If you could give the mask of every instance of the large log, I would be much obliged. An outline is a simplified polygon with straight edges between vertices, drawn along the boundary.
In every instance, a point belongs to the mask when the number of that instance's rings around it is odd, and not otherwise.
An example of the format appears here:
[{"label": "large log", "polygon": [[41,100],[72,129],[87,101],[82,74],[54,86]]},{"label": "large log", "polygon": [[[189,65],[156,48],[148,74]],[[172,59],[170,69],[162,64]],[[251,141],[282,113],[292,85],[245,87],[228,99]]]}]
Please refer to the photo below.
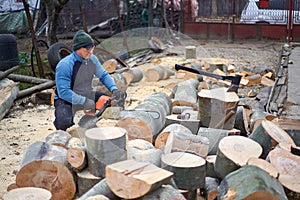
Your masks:
[{"label": "large log", "polygon": [[101,177],[97,177],[91,174],[88,170],[88,168],[85,168],[83,171],[79,172],[76,173],[76,175],[77,191],[76,196],[81,196],[91,189],[92,188],[98,183],[100,182],[102,178]]},{"label": "large log", "polygon": [[51,200],[52,198],[51,192],[45,189],[36,187],[24,187],[20,188],[17,188],[13,189],[8,192],[4,194],[3,199],[6,200],[28,200],[32,199],[32,200],[36,199]]},{"label": "large log", "polygon": [[265,171],[271,176],[275,178],[279,177],[278,176],[278,172],[274,166],[269,162],[263,159],[259,158],[251,157],[253,158],[251,158],[247,161],[247,165],[253,165],[258,167]]},{"label": "large log", "polygon": [[86,152],[85,150],[81,148],[76,147],[74,148],[68,148],[66,157],[67,161],[69,164],[72,170],[76,171],[74,172],[79,172],[86,168],[87,166],[87,159]]},{"label": "large log", "polygon": [[259,111],[257,110],[253,112],[250,115],[250,130],[248,131],[253,132],[260,123],[264,120],[269,120],[269,121],[275,118],[275,116],[263,111]]},{"label": "large log", "polygon": [[263,120],[250,135],[249,138],[255,141],[261,145],[263,150],[261,157],[265,159],[268,154],[278,143],[285,142],[292,145],[296,145],[295,144],[292,138],[282,129],[272,122],[267,120]]},{"label": "large log", "polygon": [[8,113],[16,98],[19,91],[18,85],[14,82],[6,78],[0,80],[0,94],[1,92],[0,101],[0,120]]},{"label": "large log", "polygon": [[244,136],[248,137],[249,133],[250,135],[249,128],[249,123],[248,121],[246,112],[243,106],[237,106],[236,114],[235,119],[234,128],[235,128],[241,131],[241,135]]},{"label": "large log", "polygon": [[228,174],[236,170],[242,166],[246,165],[247,162],[249,158],[254,157],[258,157],[262,154],[262,149],[260,145],[256,142],[248,138],[241,136],[229,136],[225,137],[220,141],[217,153],[216,161],[214,166],[214,170],[217,175],[220,179],[222,179]]},{"label": "large log", "polygon": [[16,184],[20,187],[37,187],[44,188],[50,191],[52,195],[52,200],[59,200],[64,199],[69,200],[73,199],[76,191],[76,187],[74,179],[72,174],[67,167],[63,164],[59,162],[47,160],[37,160],[33,161],[22,167],[16,176]]},{"label": "large log", "polygon": [[148,162],[160,167],[161,164],[160,159],[162,152],[162,150],[155,148],[152,143],[149,142],[145,140],[139,139],[134,139],[136,140],[132,140],[128,141],[127,150],[127,157],[128,159],[132,159],[143,162]]},{"label": "large log", "polygon": [[155,82],[163,79],[165,73],[163,69],[160,66],[156,65],[150,68],[145,71],[145,77],[148,82]]},{"label": "large log", "polygon": [[245,199],[249,200],[264,199],[274,199],[287,200],[284,190],[282,186],[276,178],[270,176],[263,170],[255,166],[247,165],[229,174],[222,180],[218,189],[218,199],[222,199],[226,200],[233,199]]},{"label": "large log", "polygon": [[186,200],[186,199],[179,190],[175,188],[170,185],[164,185],[162,186],[156,190],[147,194],[144,196],[140,198],[137,199],[139,200],[155,200],[159,199],[164,200]]},{"label": "large log", "polygon": [[105,177],[105,167],[110,164],[127,159],[126,144],[126,130],[122,128],[118,127],[103,126],[100,127],[89,129],[86,132],[85,131],[88,162],[88,167],[91,174],[98,177]]},{"label": "large log", "polygon": [[206,177],[205,180],[205,195],[207,200],[212,200],[216,199],[217,195],[218,195],[218,191],[217,189],[219,185],[219,180],[215,178],[210,177]]},{"label": "large log", "polygon": [[206,160],[201,157],[190,153],[182,152],[174,152],[167,154],[163,154],[161,158],[162,166],[165,169],[174,173],[174,179],[176,186],[180,189],[190,190],[194,190],[198,188],[202,188],[205,186],[206,166]]},{"label": "large log", "polygon": [[63,146],[67,147],[67,145],[69,141],[72,137],[68,132],[60,130],[56,130],[58,131],[55,131],[46,136],[45,141],[46,143],[59,146]]},{"label": "large log", "polygon": [[90,189],[88,191],[78,198],[78,200],[85,200],[91,197],[98,195],[103,195],[107,197],[111,200],[119,200],[119,198],[112,192],[110,188],[107,184],[106,178],[104,178],[97,183]]},{"label": "large log", "polygon": [[217,88],[215,89],[207,90],[203,89],[198,93],[199,105],[199,114],[198,118],[200,121],[202,126],[207,127],[214,128],[218,128],[222,129],[229,130],[233,129],[235,120],[235,115],[237,107],[239,100],[239,98],[235,92],[227,92],[227,88]]},{"label": "large log", "polygon": [[275,148],[277,149],[272,150],[269,154],[270,163],[278,170],[279,174],[278,180],[284,187],[293,192],[298,194],[299,197],[300,191],[300,183],[299,179],[300,169],[300,157],[292,154],[289,152],[285,150],[279,148]]},{"label": "large log", "polygon": [[141,162],[133,160],[127,160],[108,165],[106,168],[106,175],[107,183],[110,188],[113,192],[115,194],[121,198],[129,199],[140,198],[148,193],[157,189],[164,184],[169,183],[173,173],[158,167],[150,163]]},{"label": "large log", "polygon": [[177,85],[175,90],[175,94],[172,105],[175,106],[188,106],[193,107],[197,106],[197,88],[199,84],[199,81],[194,79],[190,79],[182,82]]},{"label": "large log", "polygon": [[117,60],[113,59],[108,59],[110,60],[105,61],[103,64],[104,69],[109,73],[111,73],[115,72],[118,66],[118,64]]}]

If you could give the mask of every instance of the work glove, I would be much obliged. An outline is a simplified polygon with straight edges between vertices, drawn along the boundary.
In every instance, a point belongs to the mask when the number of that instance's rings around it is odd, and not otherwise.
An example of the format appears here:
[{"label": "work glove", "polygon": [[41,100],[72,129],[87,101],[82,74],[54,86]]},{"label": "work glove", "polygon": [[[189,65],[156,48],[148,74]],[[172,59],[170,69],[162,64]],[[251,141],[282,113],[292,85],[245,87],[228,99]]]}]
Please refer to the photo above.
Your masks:
[{"label": "work glove", "polygon": [[92,100],[88,98],[87,97],[84,104],[84,108],[87,110],[91,111],[95,111],[95,102]]},{"label": "work glove", "polygon": [[114,104],[111,106],[118,106],[122,109],[124,109],[125,100],[127,96],[126,92],[122,91],[118,89],[114,89],[112,93],[112,97]]}]

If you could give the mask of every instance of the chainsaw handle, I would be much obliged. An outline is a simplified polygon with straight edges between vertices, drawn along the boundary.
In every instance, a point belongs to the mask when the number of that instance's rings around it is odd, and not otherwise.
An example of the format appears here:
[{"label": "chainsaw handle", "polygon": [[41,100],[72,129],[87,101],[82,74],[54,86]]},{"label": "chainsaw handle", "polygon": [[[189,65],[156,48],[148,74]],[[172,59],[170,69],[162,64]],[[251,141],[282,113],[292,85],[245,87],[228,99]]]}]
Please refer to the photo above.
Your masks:
[{"label": "chainsaw handle", "polygon": [[85,108],[84,107],[83,111],[85,115],[94,116],[95,116],[95,112],[88,110]]}]

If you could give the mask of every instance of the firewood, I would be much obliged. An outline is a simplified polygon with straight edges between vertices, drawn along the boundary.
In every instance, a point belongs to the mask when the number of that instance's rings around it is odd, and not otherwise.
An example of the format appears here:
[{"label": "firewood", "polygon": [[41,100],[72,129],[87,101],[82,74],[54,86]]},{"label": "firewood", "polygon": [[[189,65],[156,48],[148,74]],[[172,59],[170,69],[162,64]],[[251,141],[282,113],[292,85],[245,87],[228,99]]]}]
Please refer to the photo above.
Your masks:
[{"label": "firewood", "polygon": [[[239,98],[235,92],[227,92],[227,88],[215,88],[217,89],[206,90],[202,89],[198,94],[199,100],[199,114],[198,118],[200,121],[202,126],[207,127],[213,128],[217,128],[229,130],[233,129],[235,120],[235,114],[239,100]],[[220,121],[224,122],[220,127]]]},{"label": "firewood", "polygon": [[0,79],[0,91],[1,95],[0,102],[0,120],[8,113],[15,100],[16,100],[19,89],[18,85],[14,82],[6,78],[2,79]]},{"label": "firewood", "polygon": [[261,155],[262,151],[262,147],[256,142],[255,141],[250,139],[243,136],[229,136],[222,138],[219,144],[216,160],[214,167],[214,169],[218,177],[222,179],[228,174],[236,170],[242,166],[246,165],[247,162],[249,158],[253,157],[257,157],[257,158]]},{"label": "firewood", "polygon": [[252,85],[261,83],[262,78],[260,74],[256,74],[254,75],[248,76],[247,75],[246,80],[248,80],[247,86],[252,86]]},{"label": "firewood", "polygon": [[154,66],[146,70],[145,75],[146,80],[149,82],[155,82],[163,79],[165,71],[164,73],[164,71],[160,66],[156,65],[157,66]]},{"label": "firewood", "polygon": [[133,78],[134,75],[131,69],[127,69],[127,70],[122,71],[121,74],[125,79],[128,85],[130,85],[131,84],[134,77]]},{"label": "firewood", "polygon": [[199,156],[190,153],[182,152],[174,152],[167,154],[163,154],[161,158],[162,166],[165,169],[174,173],[174,180],[176,184],[179,189],[193,190],[199,188],[203,188],[205,185],[206,167],[205,163],[205,159]]},{"label": "firewood", "polygon": [[248,121],[246,112],[243,106],[237,106],[236,114],[235,119],[234,128],[239,129],[241,131],[241,135],[244,136],[248,137],[249,133],[250,135],[249,128],[249,123]]},{"label": "firewood", "polygon": [[209,142],[208,138],[200,135],[197,135],[191,134],[191,131],[186,132],[174,130],[169,135],[164,149],[164,153],[167,154],[173,152],[179,151],[184,152],[195,154],[204,158],[207,156],[209,147]]},{"label": "firewood", "polygon": [[52,193],[52,200],[60,200],[63,196],[65,200],[70,199],[74,197],[76,191],[76,187],[73,176],[67,167],[63,164],[59,162],[47,160],[37,160],[29,163],[22,167],[16,176],[16,184],[20,187],[37,187],[44,188],[48,190]]},{"label": "firewood", "polygon": [[254,158],[250,158],[247,162],[247,165],[253,165],[258,167],[265,171],[271,176],[275,178],[279,177],[278,176],[278,172],[274,166],[269,162],[266,161],[266,160],[259,158],[258,158],[252,157]]},{"label": "firewood", "polygon": [[158,65],[163,71],[164,72],[163,75],[162,80],[168,79],[169,77],[175,74],[175,71],[168,66],[166,65]]},{"label": "firewood", "polygon": [[206,176],[209,177],[214,178],[218,178],[214,170],[214,167],[216,159],[216,155],[208,155],[206,158]]},{"label": "firewood", "polygon": [[197,88],[199,84],[199,81],[194,79],[190,79],[177,84],[175,94],[172,105],[175,106],[179,106],[177,105],[184,106],[191,106],[189,107],[195,106],[193,107],[197,106]]},{"label": "firewood", "polygon": [[87,164],[86,151],[82,149],[77,147],[75,148],[70,148],[67,150],[67,154],[66,157],[67,161],[70,165],[73,170],[77,172],[79,172],[86,168]]},{"label": "firewood", "polygon": [[106,178],[104,178],[97,183],[90,189],[88,191],[78,198],[78,200],[85,200],[91,197],[98,195],[103,195],[111,200],[119,200],[119,196],[118,198],[111,190],[107,183],[107,182]]},{"label": "firewood", "polygon": [[36,199],[51,200],[52,198],[51,192],[45,189],[36,187],[21,187],[23,188],[18,188],[10,190],[8,193],[4,194],[3,199],[6,200],[11,200],[16,199],[21,200],[32,199]]},{"label": "firewood", "polygon": [[144,196],[140,198],[137,199],[140,200],[155,200],[159,199],[164,200],[175,200],[173,199],[180,200],[186,200],[186,199],[179,190],[175,188],[170,185],[164,185],[162,186],[156,190],[147,194]]},{"label": "firewood", "polygon": [[205,195],[207,200],[212,200],[216,199],[216,198],[218,194],[217,187],[218,189],[219,184],[219,180],[215,178],[207,177],[205,179]]},{"label": "firewood", "polygon": [[247,199],[251,200],[260,199],[274,199],[287,200],[284,190],[282,186],[277,179],[271,177],[268,173],[261,169],[255,166],[250,165],[246,165],[235,171],[229,174],[222,180],[218,189],[218,199]]},{"label": "firewood", "polygon": [[161,164],[160,159],[162,152],[162,150],[158,149],[155,148],[152,143],[149,142],[145,140],[139,139],[134,139],[136,140],[132,140],[128,141],[127,150],[127,157],[128,159],[132,159],[143,162],[148,162],[160,167]]},{"label": "firewood", "polygon": [[277,149],[272,150],[269,155],[270,163],[278,170],[279,174],[278,180],[284,187],[291,191],[295,193],[300,194],[300,183],[299,179],[300,165],[300,157],[280,148],[275,148]]},{"label": "firewood", "polygon": [[173,173],[158,167],[150,163],[136,161],[134,160],[127,160],[119,162],[113,164],[107,165],[106,170],[106,175],[107,183],[110,188],[113,192],[115,194],[121,198],[130,199],[139,198],[157,189],[164,184],[168,184],[173,174]]},{"label": "firewood", "polygon": [[105,167],[109,164],[127,159],[126,146],[126,130],[122,128],[118,127],[102,126],[103,127],[92,128],[85,131],[88,162],[88,167],[91,174],[98,177],[105,177]]},{"label": "firewood", "polygon": [[76,173],[77,187],[77,191],[76,196],[81,196],[91,189],[95,185],[100,182],[103,178],[99,177],[97,177],[91,174],[88,170],[88,168],[85,168],[85,169],[81,171]]},{"label": "firewood", "polygon": [[295,145],[295,144],[292,138],[282,129],[272,122],[267,120],[263,120],[250,135],[249,138],[255,141],[261,145],[263,150],[261,157],[265,159],[268,154],[278,143],[282,142],[286,142],[290,144]]},{"label": "firewood", "polygon": [[110,59],[106,61],[103,63],[104,70],[105,69],[108,73],[112,73],[116,71],[115,70],[117,69],[118,62],[114,59]]},{"label": "firewood", "polygon": [[144,75],[142,70],[140,68],[136,67],[132,68],[129,70],[132,72],[133,76],[132,81],[131,79],[131,83],[135,83],[140,81],[142,80]]},{"label": "firewood", "polygon": [[251,113],[250,118],[250,132],[253,132],[258,125],[264,120],[266,119],[267,120],[272,120],[276,117],[275,116],[266,112],[262,111],[255,111]]},{"label": "firewood", "polygon": [[27,89],[26,89],[19,91],[18,96],[17,94],[17,99],[19,99],[30,95],[36,92],[38,92],[46,89],[53,88],[51,87],[55,86],[55,81],[50,80],[50,81],[45,82],[38,85],[36,85]]},{"label": "firewood", "polygon": [[45,142],[49,144],[56,145],[67,146],[68,141],[70,140],[72,136],[67,132],[66,131],[58,130],[56,131],[55,131],[51,133],[45,138]]}]

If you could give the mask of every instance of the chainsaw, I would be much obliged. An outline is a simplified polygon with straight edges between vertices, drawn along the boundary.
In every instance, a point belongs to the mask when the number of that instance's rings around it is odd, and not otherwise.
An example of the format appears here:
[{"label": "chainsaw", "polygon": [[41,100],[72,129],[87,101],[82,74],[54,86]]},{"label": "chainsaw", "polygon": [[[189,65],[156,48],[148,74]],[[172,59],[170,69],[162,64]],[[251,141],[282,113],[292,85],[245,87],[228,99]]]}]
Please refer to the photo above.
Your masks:
[{"label": "chainsaw", "polygon": [[85,115],[82,117],[81,118],[78,123],[79,126],[87,129],[97,127],[96,123],[101,119],[101,116],[107,108],[111,106],[114,102],[114,101],[111,97],[103,95],[97,101],[95,105],[96,111],[96,112],[89,110],[88,111],[85,107],[83,111]]}]

